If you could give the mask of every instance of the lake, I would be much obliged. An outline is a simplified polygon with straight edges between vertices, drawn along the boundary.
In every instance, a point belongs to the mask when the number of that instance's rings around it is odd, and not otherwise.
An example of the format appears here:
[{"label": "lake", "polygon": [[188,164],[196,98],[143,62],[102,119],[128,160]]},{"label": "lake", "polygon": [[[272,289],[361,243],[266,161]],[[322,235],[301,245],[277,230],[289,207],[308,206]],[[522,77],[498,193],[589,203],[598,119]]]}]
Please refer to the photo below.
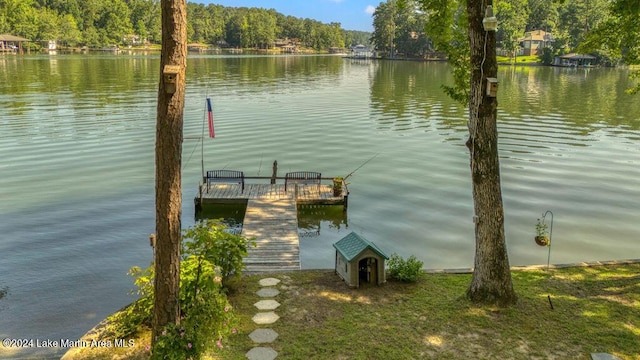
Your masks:
[{"label": "lake", "polygon": [[[270,176],[272,162],[277,159],[280,172],[307,170],[322,172],[323,176],[347,175],[375,156],[349,178],[349,209],[346,215],[334,207],[307,207],[301,210],[299,224],[302,268],[332,268],[335,260],[332,244],[353,230],[377,244],[386,254],[415,255],[429,268],[469,268],[473,265],[474,233],[465,107],[448,99],[439,86],[452,81],[446,63],[353,61],[334,56],[190,56],[188,63],[183,155],[183,228],[194,224],[193,200],[201,174],[201,149],[206,96],[213,100],[216,139],[204,139],[205,169],[242,169],[246,175]],[[159,56],[124,55],[0,56],[0,290],[8,293],[0,301],[0,338],[65,339],[76,340],[100,320],[134,300],[132,279],[126,274],[131,265],[146,267],[153,260],[148,238],[154,231],[154,159],[156,98],[159,69]],[[499,72],[499,142],[507,244],[511,265],[547,264],[547,249],[534,244],[536,219],[549,209],[554,215],[551,263],[640,258],[640,100],[623,92],[630,86],[627,70],[530,67],[500,67]],[[57,355],[66,350],[36,349],[13,353],[4,349],[0,356]]]}]

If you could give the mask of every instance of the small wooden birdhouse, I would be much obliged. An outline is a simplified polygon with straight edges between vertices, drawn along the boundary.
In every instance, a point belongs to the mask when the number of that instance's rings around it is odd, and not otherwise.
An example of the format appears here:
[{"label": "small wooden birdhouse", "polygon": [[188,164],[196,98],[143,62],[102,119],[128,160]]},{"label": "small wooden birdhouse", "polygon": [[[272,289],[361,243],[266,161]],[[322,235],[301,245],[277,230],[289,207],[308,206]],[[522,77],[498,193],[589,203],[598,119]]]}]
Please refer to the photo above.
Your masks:
[{"label": "small wooden birdhouse", "polygon": [[335,267],[336,272],[349,286],[358,288],[362,284],[367,283],[380,285],[386,282],[385,271],[385,261],[389,258],[373,243],[353,232],[352,232],[333,245],[336,250]]}]

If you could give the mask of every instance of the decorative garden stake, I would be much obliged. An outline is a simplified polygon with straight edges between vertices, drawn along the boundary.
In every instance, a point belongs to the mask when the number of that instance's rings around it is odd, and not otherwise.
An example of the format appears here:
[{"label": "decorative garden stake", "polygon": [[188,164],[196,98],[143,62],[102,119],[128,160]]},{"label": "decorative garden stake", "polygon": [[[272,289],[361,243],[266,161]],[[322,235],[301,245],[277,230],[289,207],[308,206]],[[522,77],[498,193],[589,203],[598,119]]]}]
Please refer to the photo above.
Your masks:
[{"label": "decorative garden stake", "polygon": [[[550,267],[550,254],[552,241],[553,219],[553,213],[548,210],[542,214],[542,218],[538,219],[536,226],[536,232],[535,241],[538,245],[543,246],[548,246],[547,272]],[[550,227],[545,222],[547,214],[551,214]],[[549,229],[549,231],[546,230]]]},{"label": "decorative garden stake", "polygon": [[539,218],[538,220],[537,218],[536,229],[536,235],[534,239],[537,245],[542,246],[550,246],[549,232],[547,231],[548,227],[546,223],[542,220]]}]

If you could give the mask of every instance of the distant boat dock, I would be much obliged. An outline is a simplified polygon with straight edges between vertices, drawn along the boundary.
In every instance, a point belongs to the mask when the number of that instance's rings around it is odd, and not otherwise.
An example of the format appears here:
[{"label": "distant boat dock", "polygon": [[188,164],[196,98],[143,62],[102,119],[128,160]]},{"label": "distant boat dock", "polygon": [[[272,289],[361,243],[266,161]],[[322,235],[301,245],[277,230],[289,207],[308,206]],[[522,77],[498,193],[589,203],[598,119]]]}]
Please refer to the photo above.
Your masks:
[{"label": "distant boat dock", "polygon": [[297,205],[342,205],[346,211],[348,203],[348,190],[342,178],[321,177],[320,173],[312,172],[298,172],[288,173],[283,177],[275,176],[277,164],[274,164],[274,177],[245,177],[241,171],[221,170],[208,171],[195,199],[196,213],[200,211],[203,206],[219,204],[247,204],[241,233],[244,237],[256,239],[256,247],[250,248],[245,259],[246,272],[274,272],[300,269],[299,243],[297,213]]}]

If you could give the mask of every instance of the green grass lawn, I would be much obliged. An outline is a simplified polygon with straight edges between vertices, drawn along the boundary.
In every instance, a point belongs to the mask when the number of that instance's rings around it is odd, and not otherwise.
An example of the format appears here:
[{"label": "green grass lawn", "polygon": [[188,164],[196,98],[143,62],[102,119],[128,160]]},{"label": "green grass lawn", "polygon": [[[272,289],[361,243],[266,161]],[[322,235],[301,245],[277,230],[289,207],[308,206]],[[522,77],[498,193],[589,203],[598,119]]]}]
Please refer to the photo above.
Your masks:
[{"label": "green grass lawn", "polygon": [[[382,286],[369,286],[351,290],[332,270],[294,272],[256,276],[246,276],[233,283],[229,296],[237,318],[237,333],[224,341],[222,347],[205,359],[246,359],[245,353],[256,346],[247,335],[258,328],[272,328],[280,335],[270,346],[279,353],[278,359],[547,359],[590,359],[590,354],[596,352],[611,353],[623,359],[640,359],[640,263],[632,264],[552,269],[548,272],[543,269],[512,271],[513,283],[519,298],[516,305],[506,308],[473,305],[463,297],[471,279],[471,274],[424,274],[418,282],[409,284],[389,281]],[[254,293],[259,289],[258,280],[270,276],[280,279],[278,301],[282,304],[275,312],[281,317],[275,324],[258,326],[250,319],[259,311],[252,305],[261,299]],[[145,330],[135,342],[136,349],[89,349],[66,359],[148,359],[149,331]]]},{"label": "green grass lawn", "polygon": [[497,56],[497,62],[500,64],[537,64],[541,63],[539,57],[536,55],[532,56],[517,56],[516,58],[512,58],[501,56]]},{"label": "green grass lawn", "polygon": [[[620,266],[582,267],[546,271],[542,270],[513,271],[514,286],[519,297],[517,305],[505,309],[472,305],[462,296],[470,282],[471,275],[439,274],[425,274],[417,283],[407,284],[390,281],[386,285],[351,289],[332,271],[304,271],[272,275],[282,280],[278,287],[282,293],[275,298],[282,304],[276,311],[281,318],[270,327],[280,334],[272,346],[283,359],[588,359],[591,352],[607,352],[625,359],[640,359],[640,263]],[[212,357],[218,359],[245,359],[245,353],[255,346],[247,335],[261,326],[252,323],[251,318],[258,310],[252,305],[260,299],[254,294],[259,288],[257,281],[265,276],[243,277],[229,296],[239,317],[238,333],[227,341],[224,348]],[[553,304],[552,310],[547,296]]]}]

